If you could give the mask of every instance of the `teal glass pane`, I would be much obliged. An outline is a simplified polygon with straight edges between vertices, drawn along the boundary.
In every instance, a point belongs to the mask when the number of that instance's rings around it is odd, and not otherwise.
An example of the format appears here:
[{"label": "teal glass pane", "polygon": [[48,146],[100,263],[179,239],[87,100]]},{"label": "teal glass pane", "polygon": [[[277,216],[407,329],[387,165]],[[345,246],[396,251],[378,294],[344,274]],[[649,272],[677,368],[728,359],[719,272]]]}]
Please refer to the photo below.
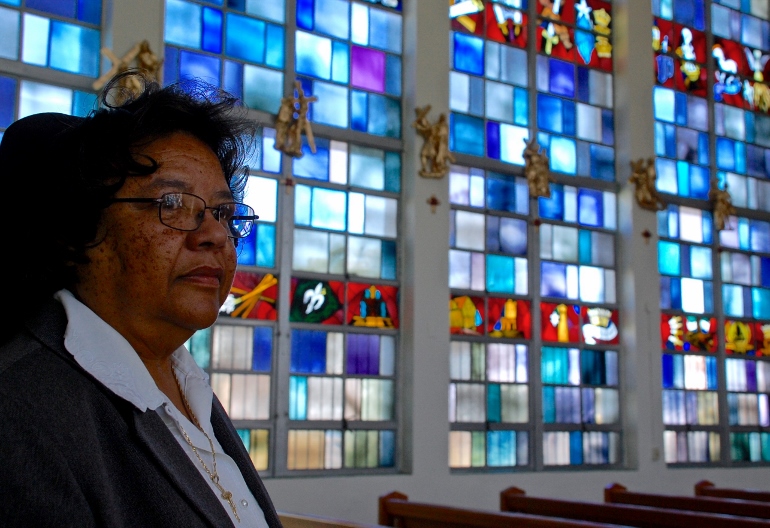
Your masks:
[{"label": "teal glass pane", "polygon": [[193,358],[198,366],[203,369],[208,369],[210,365],[211,355],[211,328],[207,328],[195,332],[186,345]]},{"label": "teal glass pane", "polygon": [[516,454],[517,450],[516,439],[516,431],[489,431],[487,434],[487,465],[491,467],[516,466]]},{"label": "teal glass pane", "polygon": [[268,23],[266,31],[265,56],[265,64],[275,68],[284,68],[285,53],[284,49],[285,31],[283,27]]},{"label": "teal glass pane", "polygon": [[168,43],[193,48],[200,49],[202,37],[202,6],[181,0],[166,0],[165,35],[165,41]]},{"label": "teal glass pane", "polygon": [[574,140],[562,137],[552,137],[550,141],[549,154],[550,165],[552,170],[569,174],[576,174],[577,158],[576,144]]},{"label": "teal glass pane", "polygon": [[348,45],[335,41],[332,43],[331,70],[331,80],[338,83],[346,84],[349,82],[350,72],[350,49]]},{"label": "teal glass pane", "polygon": [[341,86],[335,86],[327,83],[317,82],[313,82],[313,95],[317,96],[319,100],[311,105],[311,118],[315,122],[344,128],[348,126],[348,110],[349,106],[348,99],[348,88]]},{"label": "teal glass pane", "polygon": [[265,22],[248,17],[228,13],[227,18],[226,45],[226,53],[230,56],[254,63],[263,63],[265,60],[265,38],[266,26]]},{"label": "teal glass pane", "polygon": [[14,6],[20,6],[20,4],[21,0],[0,0],[0,3],[2,3]]},{"label": "teal glass pane", "polygon": [[58,21],[52,21],[51,29],[50,58],[50,67],[92,77],[98,76],[99,70],[99,56],[101,44],[100,39],[100,31]]},{"label": "teal glass pane", "polygon": [[398,100],[375,94],[368,94],[368,107],[367,111],[368,115],[366,131],[370,134],[396,138],[400,137],[401,129],[401,106]]},{"label": "teal glass pane", "polygon": [[501,405],[500,384],[489,384],[487,387],[487,421],[493,423],[497,423],[501,422]]},{"label": "teal glass pane", "polygon": [[19,52],[20,15],[18,11],[2,8],[0,8],[0,58],[14,60],[18,60]]},{"label": "teal glass pane", "polygon": [[490,254],[486,256],[486,287],[489,292],[504,293],[515,293],[514,259],[510,257]]},{"label": "teal glass pane", "polygon": [[556,419],[556,410],[555,387],[549,386],[544,386],[542,389],[542,395],[543,399],[542,403],[543,407],[543,419],[544,423],[555,423]]},{"label": "teal glass pane", "polygon": [[298,177],[309,178],[324,181],[329,181],[329,141],[323,138],[316,139],[317,150],[315,154],[307,155],[293,160],[292,169],[292,173]]},{"label": "teal glass pane", "polygon": [[658,241],[658,264],[660,273],[668,275],[676,276],[680,275],[680,245],[675,243],[664,241]]},{"label": "teal glass pane", "polygon": [[379,467],[391,467],[395,465],[395,431],[381,431],[379,441]]},{"label": "teal glass pane", "polygon": [[594,263],[592,256],[592,232],[584,230],[579,230],[579,262],[582,264],[590,264]]},{"label": "teal glass pane", "polygon": [[325,80],[331,80],[332,48],[330,39],[309,33],[298,31],[295,36],[296,72],[302,74]]},{"label": "teal glass pane", "polygon": [[542,347],[541,356],[541,378],[543,383],[552,384],[565,384],[569,383],[569,352],[567,349],[554,347]]},{"label": "teal glass pane", "polygon": [[280,106],[283,90],[283,72],[246,64],[244,67],[244,102],[250,108],[261,110],[272,113],[277,113]]},{"label": "teal glass pane", "polygon": [[381,249],[382,255],[382,261],[380,277],[387,280],[397,280],[397,268],[396,243],[393,241],[387,241],[383,240]]},{"label": "teal glass pane", "polygon": [[369,93],[357,91],[352,91],[351,94],[350,106],[351,118],[351,129],[366,132],[368,128],[368,101]]},{"label": "teal glass pane", "polygon": [[[96,94],[82,91],[75,91],[73,101],[72,114],[76,116],[84,117],[97,108],[97,98]],[[2,99],[2,90],[0,87],[0,99]],[[0,118],[0,126],[3,126],[2,121]]]},{"label": "teal glass pane", "polygon": [[770,290],[762,288],[752,288],[752,304],[753,302],[752,314],[754,318],[761,319],[766,319],[770,313]]},{"label": "teal glass pane", "polygon": [[307,399],[308,395],[307,386],[307,378],[298,376],[290,376],[289,399],[289,420],[307,420]]},{"label": "teal glass pane", "polygon": [[395,152],[385,152],[385,173],[384,190],[390,192],[399,193],[401,189],[400,183],[401,169],[401,156]]},{"label": "teal glass pane", "polygon": [[[222,24],[223,18],[221,10],[204,7],[202,19],[202,37],[201,48],[205,51],[216,53],[222,53]],[[229,26],[228,28],[228,36],[231,32]]]},{"label": "teal glass pane", "polygon": [[256,265],[263,267],[275,267],[276,230],[275,225],[257,223],[257,244]]},{"label": "teal glass pane", "polygon": [[484,144],[485,133],[484,132],[484,120],[452,112],[450,116],[450,150],[477,156],[484,156],[485,151]]},{"label": "teal glass pane", "polygon": [[397,97],[401,96],[402,61],[400,57],[398,56],[388,54],[386,57],[386,63],[385,70],[387,73],[385,77],[385,92],[390,95]]}]

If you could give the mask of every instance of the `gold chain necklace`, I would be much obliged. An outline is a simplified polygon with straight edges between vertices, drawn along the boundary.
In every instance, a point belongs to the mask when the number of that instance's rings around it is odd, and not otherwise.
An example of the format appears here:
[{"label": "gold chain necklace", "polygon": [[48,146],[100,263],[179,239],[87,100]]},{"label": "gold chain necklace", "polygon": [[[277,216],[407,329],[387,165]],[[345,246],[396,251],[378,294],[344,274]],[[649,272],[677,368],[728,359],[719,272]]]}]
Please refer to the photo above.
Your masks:
[{"label": "gold chain necklace", "polygon": [[217,489],[220,491],[222,499],[228,502],[236,519],[240,524],[240,519],[238,515],[236,506],[232,498],[232,493],[224,488],[220,483],[217,471],[216,455],[212,439],[208,435],[201,426],[196,416],[193,412],[186,397],[176,373],[172,368],[172,373],[175,381],[180,393],[184,407],[192,419],[193,424],[200,430],[209,442],[212,454],[212,461],[213,473],[201,457],[184,428],[179,423],[179,427],[184,438],[198,459],[204,469]]}]

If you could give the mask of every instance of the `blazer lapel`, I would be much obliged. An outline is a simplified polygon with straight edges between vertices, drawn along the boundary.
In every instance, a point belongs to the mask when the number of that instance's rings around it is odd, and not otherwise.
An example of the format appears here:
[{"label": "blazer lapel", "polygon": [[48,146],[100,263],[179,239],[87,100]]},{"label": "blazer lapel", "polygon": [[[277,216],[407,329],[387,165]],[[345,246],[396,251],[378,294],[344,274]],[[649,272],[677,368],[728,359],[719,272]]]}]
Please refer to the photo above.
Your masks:
[{"label": "blazer lapel", "polygon": [[225,452],[236,462],[247,485],[262,509],[269,527],[274,528],[282,528],[281,522],[264,485],[259,477],[240,437],[235,430],[224,409],[216,396],[214,396],[211,418],[211,423],[217,439]]},{"label": "blazer lapel", "polygon": [[134,410],[134,419],[136,432],[141,444],[154,456],[155,460],[165,472],[169,479],[186,499],[193,509],[197,510],[212,526],[233,528],[233,524],[221,503],[209,489],[208,485],[179,445],[162,420],[154,411],[141,412]]}]

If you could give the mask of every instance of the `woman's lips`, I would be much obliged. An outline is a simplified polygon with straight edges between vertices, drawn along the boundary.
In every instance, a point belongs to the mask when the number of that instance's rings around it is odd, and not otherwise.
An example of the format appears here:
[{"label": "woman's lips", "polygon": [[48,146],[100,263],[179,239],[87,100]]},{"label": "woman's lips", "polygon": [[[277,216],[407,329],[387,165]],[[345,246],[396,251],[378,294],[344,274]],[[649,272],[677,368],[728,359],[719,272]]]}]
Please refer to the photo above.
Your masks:
[{"label": "woman's lips", "polygon": [[194,269],[185,274],[181,278],[185,281],[208,286],[219,287],[223,277],[223,270],[219,268],[203,266]]}]

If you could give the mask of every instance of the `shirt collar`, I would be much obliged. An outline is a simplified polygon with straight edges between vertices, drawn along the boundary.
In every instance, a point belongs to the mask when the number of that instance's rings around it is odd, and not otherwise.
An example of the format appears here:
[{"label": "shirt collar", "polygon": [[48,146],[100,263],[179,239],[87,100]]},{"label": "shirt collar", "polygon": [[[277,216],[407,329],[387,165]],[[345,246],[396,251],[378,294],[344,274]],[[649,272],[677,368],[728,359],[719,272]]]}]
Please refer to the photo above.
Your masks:
[{"label": "shirt collar", "polygon": [[[77,363],[118,396],[130,402],[141,411],[155,410],[169,399],[160,391],[136,352],[124,337],[89,308],[78,300],[67,290],[61,290],[53,296],[61,302],[67,315],[68,322],[65,334],[65,347],[73,356]],[[199,368],[185,347],[181,345],[172,355],[172,363],[181,382],[185,383],[188,378],[203,380],[207,386],[208,375]]]}]

